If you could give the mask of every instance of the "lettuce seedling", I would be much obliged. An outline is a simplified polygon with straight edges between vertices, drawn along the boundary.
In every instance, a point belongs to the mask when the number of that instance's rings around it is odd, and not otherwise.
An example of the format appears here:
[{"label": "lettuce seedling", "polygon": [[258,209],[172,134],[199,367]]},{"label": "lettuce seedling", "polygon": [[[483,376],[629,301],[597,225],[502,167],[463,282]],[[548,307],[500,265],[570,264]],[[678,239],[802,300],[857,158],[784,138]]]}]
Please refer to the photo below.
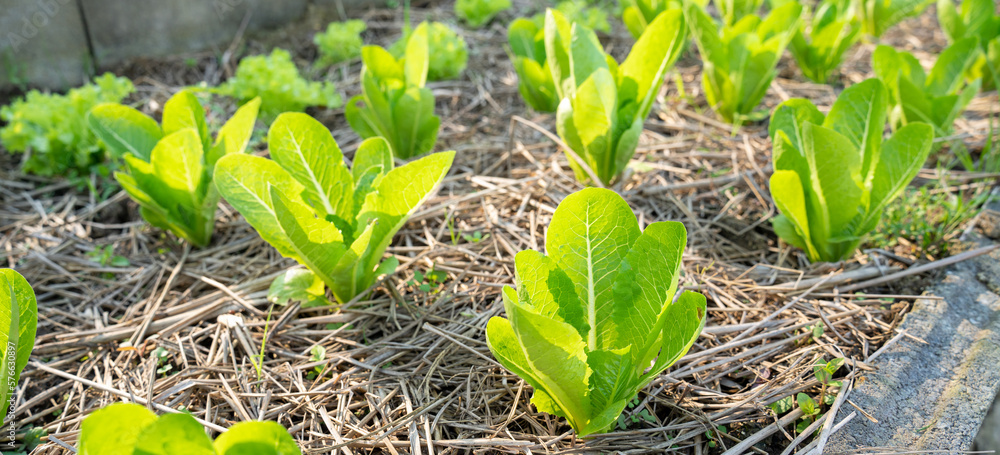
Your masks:
[{"label": "lettuce seedling", "polygon": [[647,116],[660,89],[664,75],[682,52],[685,41],[684,15],[678,10],[667,11],[658,16],[634,45],[625,61],[620,65],[603,50],[594,32],[578,24],[571,24],[560,12],[549,9],[546,16],[545,35],[546,54],[556,90],[561,100],[558,108],[556,122],[558,134],[568,147],[569,162],[579,181],[598,180],[608,185],[621,175],[634,153]]},{"label": "lettuce seedling", "polygon": [[208,246],[214,230],[215,214],[220,197],[212,181],[213,168],[219,159],[230,154],[243,154],[249,142],[261,102],[258,97],[240,108],[220,130],[213,143],[209,134],[203,108],[196,97],[190,91],[180,91],[164,104],[162,126],[150,117],[130,107],[118,104],[103,104],[94,108],[88,116],[91,130],[113,150],[125,157],[128,171],[115,173],[115,178],[133,200],[139,204],[141,214],[151,225],[167,230],[199,247]]},{"label": "lettuce seedling", "polygon": [[741,20],[745,17],[756,14],[763,4],[763,0],[712,0],[719,11],[723,25],[726,26],[732,26]]},{"label": "lettuce seedling", "polygon": [[[455,152],[436,153],[394,169],[389,144],[382,138],[367,139],[360,146],[349,169],[335,140],[322,124],[305,114],[287,113],[278,117],[267,133],[271,159],[248,155],[232,154],[221,159],[215,169],[215,180],[221,194],[281,255],[298,261],[328,286],[337,300],[343,303],[366,291],[379,275],[393,273],[397,264],[395,258],[383,262],[382,258],[393,237],[419,205],[432,195],[450,168]],[[310,294],[308,289],[315,282],[296,273],[295,277],[282,278],[285,287],[301,282],[305,288],[301,294]],[[280,294],[295,295],[290,289],[283,289]]]},{"label": "lettuce seedling", "polygon": [[860,38],[860,24],[853,19],[843,6],[833,2],[822,2],[815,11],[808,29],[804,25],[798,29],[789,44],[790,49],[804,75],[812,81],[822,84],[827,83],[830,75],[843,61],[844,55]]},{"label": "lettuce seedling", "polygon": [[826,117],[807,99],[791,99],[778,106],[772,116],[769,131],[773,144],[772,162],[775,171],[770,180],[771,196],[781,214],[771,220],[776,233],[788,243],[805,251],[811,261],[836,262],[850,257],[867,234],[876,227],[887,204],[898,196],[921,168],[930,151],[934,135],[932,126],[922,123],[911,123],[899,129],[883,143],[883,133],[889,110],[888,91],[879,79],[870,79],[843,90]]},{"label": "lettuce seedling", "polygon": [[366,30],[366,22],[359,20],[351,20],[342,22],[331,22],[324,33],[317,33],[313,40],[319,52],[319,56],[315,63],[316,67],[325,67],[360,57],[363,44],[361,33]]},{"label": "lettuce seedling", "polygon": [[480,28],[491,20],[499,13],[510,8],[512,4],[510,0],[456,0],[454,8],[456,16],[460,18],[468,25],[473,28]]},{"label": "lettuce seedling", "polygon": [[864,33],[871,36],[880,37],[887,30],[906,19],[920,15],[928,4],[935,0],[858,0],[854,8],[858,18],[861,22]]},{"label": "lettuce seedling", "polygon": [[276,47],[269,56],[260,55],[247,57],[241,60],[237,68],[235,76],[213,91],[222,95],[234,97],[244,103],[258,97],[263,101],[260,108],[262,121],[269,123],[278,115],[284,112],[303,112],[306,107],[315,106],[338,108],[344,103],[333,83],[308,81],[301,76],[288,51]]},{"label": "lettuce seedling", "polygon": [[702,83],[707,101],[722,119],[730,123],[741,124],[761,102],[776,74],[776,66],[786,46],[798,28],[798,21],[802,6],[794,2],[775,8],[764,21],[755,15],[746,16],[731,27],[723,27],[721,31],[704,10],[688,3],[683,10],[703,59]]},{"label": "lettuce seedling", "polygon": [[80,455],[170,455],[174,454],[197,455],[301,455],[301,451],[292,436],[280,424],[270,421],[251,421],[237,423],[212,441],[205,432],[203,426],[194,417],[187,413],[167,414],[159,417],[145,407],[132,403],[115,403],[95,411],[86,417],[81,424],[81,431],[78,451]]},{"label": "lettuce seedling", "polygon": [[499,363],[534,387],[532,402],[539,410],[565,418],[580,436],[610,430],[630,399],[689,350],[705,325],[706,297],[696,292],[683,292],[676,296],[687,232],[681,222],[654,222],[642,230],[626,201],[611,190],[588,188],[569,195],[557,207],[546,235],[547,256],[533,250],[520,251],[515,257],[517,289],[505,286],[502,295],[507,318],[492,317],[487,324],[487,345]]},{"label": "lettuce seedling", "polygon": [[559,100],[546,57],[544,27],[539,27],[533,20],[518,18],[511,23],[508,30],[508,38],[514,67],[518,77],[518,89],[526,103],[533,109],[540,112],[555,112],[559,104]]},{"label": "lettuce seedling", "polygon": [[43,93],[35,90],[28,92],[25,97],[0,108],[0,119],[7,125],[0,129],[0,142],[9,152],[26,154],[21,169],[24,173],[46,176],[87,176],[96,171],[107,177],[109,158],[106,147],[89,130],[86,119],[87,112],[98,104],[111,102],[117,103],[134,91],[134,85],[126,78],[119,78],[110,73],[106,73],[90,84],[71,90],[65,95]]},{"label": "lettuce seedling", "polygon": [[27,364],[34,345],[38,318],[36,298],[32,288],[22,275],[11,269],[0,269],[0,344],[3,348],[0,369],[0,405],[0,421],[4,421],[9,411],[8,406],[11,401],[11,393],[19,380],[21,373]]},{"label": "lettuce seedling", "polygon": [[363,68],[361,73],[362,85],[362,94],[350,99],[346,107],[345,115],[351,127],[363,138],[382,137],[389,141],[393,155],[404,160],[432,151],[437,138],[441,118],[434,115],[434,97],[432,92],[425,87],[429,62],[427,39],[428,24],[422,23],[413,33],[407,44],[405,57],[398,60],[383,48],[376,46],[365,46],[362,51]]},{"label": "lettuce seedling", "polygon": [[[622,18],[627,28],[634,38],[638,39],[642,34],[650,23],[661,13],[668,10],[683,8],[683,0],[623,0]],[[707,4],[709,0],[688,0],[698,6],[704,8]]]},{"label": "lettuce seedling", "polygon": [[950,134],[953,123],[975,96],[981,85],[978,79],[967,85],[965,74],[975,63],[980,53],[977,37],[961,39],[941,52],[930,73],[926,73],[918,60],[911,54],[883,45],[878,46],[873,54],[873,67],[875,74],[887,87],[892,108],[890,118],[894,129],[915,122],[922,122],[933,126],[936,136],[943,137]]},{"label": "lettuce seedling", "polygon": [[982,54],[968,74],[972,80],[979,79],[983,82],[980,90],[991,91],[1000,85],[1000,15],[995,14],[995,8],[993,0],[962,0],[960,8],[956,8],[953,0],[937,0],[938,20],[950,43],[954,43],[965,38],[972,37],[978,37]]},{"label": "lettuce seedling", "polygon": [[[468,57],[468,47],[465,41],[456,31],[446,24],[439,22],[423,22],[417,28],[426,28],[425,32],[428,50],[428,55],[432,56],[428,63],[427,80],[434,81],[457,79],[464,71],[467,65]],[[415,31],[407,26],[401,39],[392,45],[388,50],[396,59],[402,59],[409,54],[408,44]]]}]

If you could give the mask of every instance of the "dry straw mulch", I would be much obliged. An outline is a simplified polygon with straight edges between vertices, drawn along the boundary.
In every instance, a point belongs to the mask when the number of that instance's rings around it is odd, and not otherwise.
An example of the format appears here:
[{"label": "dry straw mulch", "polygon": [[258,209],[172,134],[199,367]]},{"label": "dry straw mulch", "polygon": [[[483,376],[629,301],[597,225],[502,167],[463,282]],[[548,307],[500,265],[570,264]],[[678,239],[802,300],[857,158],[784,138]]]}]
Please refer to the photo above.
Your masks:
[{"label": "dry straw mulch", "polygon": [[[0,255],[33,283],[39,300],[39,337],[13,412],[18,425],[44,426],[50,436],[37,454],[65,453],[77,440],[81,420],[92,410],[123,399],[148,405],[162,412],[185,408],[212,430],[251,419],[275,420],[289,428],[306,453],[608,452],[775,453],[804,447],[812,437],[795,437],[795,412],[777,418],[766,405],[797,392],[820,393],[811,368],[818,358],[846,357],[844,394],[854,378],[866,373],[881,347],[904,335],[895,329],[904,311],[927,282],[927,273],[900,280],[892,275],[923,262],[906,251],[863,251],[847,263],[811,267],[801,253],[778,242],[766,219],[777,213],[767,191],[770,145],[764,124],[747,125],[735,135],[702,107],[698,54],[689,52],[675,67],[686,91],[682,97],[675,77],[669,76],[634,161],[637,169],[615,188],[629,201],[643,225],[660,220],[682,220],[690,232],[681,286],[703,292],[709,300],[708,326],[689,354],[638,395],[638,404],[625,412],[628,417],[647,410],[653,421],[630,422],[627,429],[581,441],[560,419],[539,413],[529,404],[531,389],[495,361],[484,343],[486,320],[501,314],[500,287],[512,284],[515,252],[543,248],[546,227],[559,200],[579,188],[563,156],[543,130],[554,131],[553,116],[530,113],[518,97],[516,79],[505,53],[503,24],[463,33],[471,45],[470,68],[461,80],[432,84],[443,121],[438,149],[457,149],[456,165],[436,196],[424,204],[388,250],[400,259],[400,270],[376,284],[370,298],[338,307],[310,308],[271,306],[265,296],[272,278],[295,264],[279,255],[224,203],[212,246],[195,251],[141,221],[134,204],[120,191],[103,200],[66,182],[43,181],[17,174],[9,157],[0,176]],[[139,61],[120,70],[135,79],[140,91],[134,101],[152,113],[181,85],[231,75],[233,62],[216,66],[214,57],[196,56],[197,68],[177,61]],[[840,88],[808,84],[787,58],[763,108],[771,108],[789,97],[806,97],[829,107]],[[893,31],[886,40],[928,59],[944,45],[932,10]],[[997,109],[995,93],[980,96],[956,127],[956,135],[973,149],[984,143],[989,112]],[[304,62],[312,56],[308,30],[285,30],[229,46],[242,54],[268,51],[272,41],[288,42]],[[370,41],[389,43],[402,25],[398,11],[368,12]],[[849,57],[839,87],[870,77],[871,44],[862,44]],[[358,142],[338,110],[312,112],[329,126],[349,157]],[[350,94],[357,90],[357,61],[325,72]],[[425,292],[409,282],[416,271],[446,272],[444,283]],[[127,266],[100,265],[88,252],[108,246],[129,261]],[[619,25],[607,41],[615,54],[625,53],[631,41]],[[450,12],[440,8],[414,11],[414,18],[448,18]],[[957,171],[951,176],[970,187],[992,184]],[[264,346],[264,365],[258,373],[251,362]],[[212,115],[225,118],[232,106],[212,106]],[[325,360],[310,360],[315,346],[326,348]],[[815,426],[828,435],[836,426],[822,421]],[[484,238],[477,242],[464,237],[479,231]]]}]

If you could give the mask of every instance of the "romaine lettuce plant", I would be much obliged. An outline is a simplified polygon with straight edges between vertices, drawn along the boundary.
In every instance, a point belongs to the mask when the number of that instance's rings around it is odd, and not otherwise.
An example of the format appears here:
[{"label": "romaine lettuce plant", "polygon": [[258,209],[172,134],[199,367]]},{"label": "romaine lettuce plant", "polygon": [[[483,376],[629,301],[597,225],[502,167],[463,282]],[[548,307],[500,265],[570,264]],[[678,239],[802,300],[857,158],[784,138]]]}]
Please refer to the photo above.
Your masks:
[{"label": "romaine lettuce plant", "polygon": [[911,54],[883,45],[878,46],[873,54],[873,67],[875,74],[887,87],[892,108],[890,118],[893,129],[913,122],[922,122],[932,126],[937,137],[949,136],[954,122],[979,91],[980,81],[976,80],[966,85],[966,73],[975,63],[979,55],[978,38],[970,37],[958,41],[942,51],[930,72],[926,73],[918,60]]},{"label": "romaine lettuce plant", "polygon": [[363,43],[361,35],[366,29],[366,23],[361,20],[350,20],[342,22],[330,22],[325,32],[316,34],[313,40],[319,52],[319,57],[314,64],[319,67],[325,67],[356,58],[360,56]]},{"label": "romaine lettuce plant", "polygon": [[559,100],[546,57],[544,27],[538,27],[533,20],[518,18],[511,23],[508,30],[508,38],[514,67],[518,77],[518,89],[526,103],[535,110],[541,112],[555,112],[559,104]]},{"label": "romaine lettuce plant", "polygon": [[678,10],[667,11],[658,16],[634,45],[625,61],[620,65],[604,51],[593,31],[578,24],[571,24],[560,12],[549,9],[546,16],[545,35],[546,55],[557,93],[560,98],[556,122],[558,134],[569,148],[569,162],[579,180],[587,181],[595,178],[607,184],[619,177],[634,154],[645,120],[660,89],[664,75],[680,55],[685,42],[684,15]]},{"label": "romaine lettuce plant", "polygon": [[898,196],[919,171],[929,154],[934,135],[932,126],[922,123],[909,123],[883,142],[883,133],[889,110],[888,91],[879,79],[870,79],[843,90],[826,117],[807,99],[790,99],[775,109],[769,128],[773,144],[772,162],[775,171],[770,180],[771,196],[781,214],[771,220],[776,233],[788,243],[805,251],[811,261],[835,262],[850,257],[867,234],[876,227],[887,204]]},{"label": "romaine lettuce plant", "polygon": [[669,221],[652,223],[642,230],[626,201],[611,190],[590,188],[569,195],[557,207],[546,235],[547,256],[532,250],[520,251],[515,257],[517,290],[505,286],[502,295],[507,318],[492,317],[487,324],[487,346],[502,365],[534,387],[531,401],[539,410],[565,418],[580,437],[610,430],[630,399],[689,350],[705,325],[706,299],[702,294],[687,291],[676,295],[686,237],[684,224]]},{"label": "romaine lettuce plant", "polygon": [[834,2],[822,2],[815,11],[808,28],[801,26],[795,34],[789,44],[790,49],[804,75],[812,81],[823,84],[827,82],[831,73],[842,63],[845,54],[860,38],[860,24],[856,22],[844,8],[843,4],[839,5]]},{"label": "romaine lettuce plant", "polygon": [[82,421],[78,450],[80,455],[172,455],[176,454],[195,455],[302,455],[299,447],[286,429],[276,422],[266,421],[251,421],[237,423],[212,441],[205,432],[203,426],[188,413],[167,414],[160,417],[141,405],[130,403],[116,403],[94,411]]},{"label": "romaine lettuce plant", "polygon": [[939,22],[949,41],[953,43],[968,37],[978,37],[980,47],[983,52],[976,64],[970,71],[971,79],[982,79],[981,90],[988,91],[1000,86],[1000,15],[996,14],[993,0],[962,0],[960,8],[956,8],[953,0],[938,0],[937,7]]},{"label": "romaine lettuce plant", "polygon": [[[622,6],[622,18],[626,27],[635,39],[639,38],[645,30],[649,23],[653,21],[659,14],[670,9],[674,9],[683,8],[683,0],[625,0],[621,2]],[[700,7],[705,7],[709,0],[688,0]]]},{"label": "romaine lettuce plant", "polygon": [[795,1],[773,9],[766,19],[762,20],[757,15],[748,15],[730,27],[725,27],[720,31],[710,16],[702,9],[692,4],[687,4],[684,9],[688,24],[703,58],[702,83],[707,101],[722,119],[731,123],[741,124],[761,102],[776,74],[776,66],[786,46],[798,28],[798,21],[802,6]]},{"label": "romaine lettuce plant", "polygon": [[113,150],[125,157],[127,172],[115,172],[115,178],[140,208],[141,214],[151,225],[167,230],[199,247],[208,246],[214,230],[215,214],[220,197],[212,181],[213,168],[219,159],[230,154],[242,154],[248,145],[261,102],[259,98],[254,99],[239,109],[220,130],[213,142],[209,134],[203,108],[196,97],[189,91],[180,91],[164,104],[162,126],[150,117],[130,107],[118,104],[103,104],[94,108],[88,116],[91,130]]},{"label": "romaine lettuce plant", "polygon": [[11,401],[11,393],[27,363],[35,342],[38,315],[35,295],[29,283],[18,273],[11,269],[0,269],[0,346],[3,346],[0,374],[0,408],[0,421],[4,421],[9,411],[8,406]]},{"label": "romaine lettuce plant", "polygon": [[[305,114],[287,113],[280,116],[271,127],[268,136],[271,159],[248,155],[232,154],[220,159],[215,170],[215,180],[221,194],[281,255],[298,261],[328,286],[337,300],[343,303],[366,291],[379,275],[394,272],[397,260],[381,261],[393,237],[417,207],[433,193],[449,170],[454,157],[454,152],[436,153],[394,169],[389,144],[382,138],[367,139],[360,146],[349,169],[335,140],[322,124]],[[283,280],[285,286],[297,282],[308,288],[314,281],[297,275]]]},{"label": "romaine lettuce plant", "polygon": [[756,15],[757,11],[761,8],[764,0],[713,0],[716,7],[719,11],[723,25],[726,26],[732,26],[747,16]]},{"label": "romaine lettuce plant", "polygon": [[392,45],[388,50],[396,59],[402,59],[409,54],[408,44],[416,29],[424,28],[429,55],[433,57],[429,60],[426,79],[432,81],[438,81],[458,78],[464,71],[467,65],[468,57],[468,48],[464,39],[448,25],[440,22],[423,22],[417,28],[412,30],[407,27],[402,38]]},{"label": "romaine lettuce plant", "polygon": [[863,31],[868,35],[879,37],[887,30],[906,19],[918,16],[932,0],[858,0],[854,8],[858,18],[861,22]]},{"label": "romaine lettuce plant", "polygon": [[107,175],[108,156],[106,147],[90,132],[86,119],[87,112],[100,103],[119,102],[134,90],[133,84],[126,78],[119,78],[107,72],[90,84],[71,90],[64,95],[42,93],[35,90],[28,92],[26,96],[0,108],[0,119],[7,124],[0,131],[0,141],[9,152],[26,154],[21,168],[23,172],[45,176],[67,175],[72,176],[88,176],[91,172],[99,171]]},{"label": "romaine lettuce plant", "polygon": [[345,110],[345,115],[351,127],[363,138],[382,137],[389,141],[393,155],[404,160],[429,152],[435,144],[441,119],[434,115],[434,96],[430,89],[425,87],[429,62],[427,39],[428,25],[423,22],[413,33],[407,43],[405,57],[398,60],[383,48],[376,46],[365,46],[362,51],[363,66],[361,76],[363,93],[349,100]]},{"label": "romaine lettuce plant", "polygon": [[456,0],[454,8],[456,16],[460,18],[472,28],[480,28],[491,20],[499,13],[510,8],[512,4],[510,0]]},{"label": "romaine lettuce plant", "polygon": [[288,51],[276,47],[269,56],[260,55],[243,58],[238,65],[235,76],[213,91],[220,94],[233,97],[245,102],[257,97],[261,99],[261,118],[269,124],[276,116],[284,112],[303,112],[306,107],[317,106],[336,108],[342,106],[343,100],[332,83],[308,81],[301,76]]}]

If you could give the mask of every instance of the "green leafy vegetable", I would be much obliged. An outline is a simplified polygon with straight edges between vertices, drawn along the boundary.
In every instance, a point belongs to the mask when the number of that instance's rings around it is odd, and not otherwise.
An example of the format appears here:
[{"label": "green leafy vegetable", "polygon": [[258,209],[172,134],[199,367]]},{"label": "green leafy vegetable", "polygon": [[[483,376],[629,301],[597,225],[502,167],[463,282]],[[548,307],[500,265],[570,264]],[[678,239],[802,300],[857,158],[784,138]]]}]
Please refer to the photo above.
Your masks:
[{"label": "green leafy vegetable", "polygon": [[316,62],[317,66],[324,67],[360,57],[363,44],[361,33],[366,30],[366,22],[359,20],[351,20],[342,22],[331,22],[324,33],[316,34],[313,41],[319,52],[319,57]]},{"label": "green leafy vegetable", "polygon": [[256,421],[236,423],[212,443],[201,424],[190,415],[185,413],[169,414],[158,417],[143,406],[130,403],[116,403],[93,412],[82,421],[79,448],[80,455],[174,455],[178,454],[193,455],[302,455],[294,439],[282,426],[274,422]]},{"label": "green leafy vegetable", "polygon": [[849,257],[868,233],[876,227],[887,204],[897,197],[921,168],[930,151],[934,133],[929,125],[915,122],[901,128],[883,143],[882,137],[888,114],[888,95],[885,86],[878,79],[870,79],[843,90],[826,117],[807,99],[792,99],[780,104],[772,116],[769,130],[773,144],[772,160],[775,171],[770,180],[770,194],[781,214],[772,219],[775,232],[788,243],[804,250],[811,261],[835,262]]},{"label": "green leafy vegetable", "polygon": [[130,107],[118,104],[103,104],[94,108],[89,115],[91,130],[117,153],[125,157],[127,172],[115,172],[115,177],[132,199],[140,205],[142,215],[151,225],[170,231],[197,246],[203,247],[209,244],[213,232],[219,195],[212,181],[212,172],[217,161],[223,156],[244,153],[250,139],[261,102],[259,98],[251,101],[239,109],[221,129],[213,142],[208,132],[204,109],[192,92],[180,91],[164,104],[162,127],[155,120]]},{"label": "green leafy vegetable", "polygon": [[276,422],[266,421],[251,421],[238,423],[214,440],[214,445],[217,455],[241,455],[245,454],[264,455],[297,455],[301,453],[295,441],[288,433],[286,429]]},{"label": "green leafy vegetable", "polygon": [[837,358],[828,362],[823,359],[819,359],[814,366],[814,375],[821,384],[825,386],[830,384],[833,376],[845,362],[845,358]]},{"label": "green leafy vegetable", "polygon": [[[810,397],[804,393],[797,393],[797,400],[799,407],[802,411],[804,417],[811,417],[819,414],[820,410],[818,404]],[[803,428],[808,426],[811,421],[806,421],[808,422]],[[798,432],[804,431],[799,427]]]},{"label": "green leafy vegetable", "polygon": [[833,2],[822,2],[813,15],[807,34],[806,26],[800,27],[790,42],[789,47],[804,75],[812,81],[823,84],[827,82],[830,75],[842,62],[845,54],[860,38],[860,25],[851,18],[848,11],[844,11],[844,7]]},{"label": "green leafy vegetable", "polygon": [[[389,144],[382,138],[367,139],[360,146],[349,169],[335,140],[323,125],[305,114],[288,113],[280,116],[271,127],[267,136],[272,160],[254,156],[235,154],[224,157],[216,166],[215,179],[220,192],[279,253],[300,263],[328,286],[337,300],[343,303],[366,291],[380,275],[394,272],[397,262],[394,257],[383,262],[382,258],[393,237],[419,205],[432,194],[449,170],[454,157],[454,152],[436,153],[394,169]],[[320,293],[310,290],[313,282],[300,271],[289,271],[282,279],[286,285],[293,281],[307,284],[298,286],[314,296]]]},{"label": "green leafy vegetable", "polygon": [[561,99],[556,120],[558,134],[571,150],[569,161],[578,179],[582,181],[597,179],[607,184],[619,177],[634,154],[644,123],[662,83],[664,75],[681,53],[685,40],[684,17],[679,10],[668,11],[658,16],[634,45],[625,61],[620,65],[602,49],[594,32],[578,24],[571,24],[560,12],[550,9],[547,13],[545,31],[546,54],[557,93]]},{"label": "green leafy vegetable", "polygon": [[11,269],[0,269],[0,344],[3,348],[0,375],[0,407],[0,422],[5,419],[9,411],[8,406],[11,401],[11,393],[19,380],[21,373],[27,364],[35,341],[38,315],[35,295],[30,285],[20,274]]},{"label": "green leafy vegetable", "polygon": [[692,4],[687,4],[684,9],[687,21],[703,58],[702,84],[708,102],[723,120],[732,123],[741,123],[760,104],[776,74],[775,68],[786,46],[798,28],[798,20],[802,6],[793,2],[774,9],[764,21],[755,15],[747,15],[730,27],[725,27],[720,31],[710,16],[702,9]]},{"label": "green leafy vegetable", "polygon": [[365,46],[362,51],[364,66],[361,73],[362,85],[362,94],[350,99],[346,107],[345,115],[351,127],[363,138],[383,137],[390,143],[393,155],[405,160],[431,151],[436,141],[441,119],[434,115],[434,95],[425,86],[429,61],[427,38],[428,24],[422,23],[413,33],[411,38],[407,41],[406,56],[398,60],[383,48],[376,46]]},{"label": "green leafy vegetable", "polygon": [[686,229],[678,222],[654,222],[641,231],[635,216],[625,201],[611,190],[588,188],[567,196],[555,211],[546,238],[547,256],[532,250],[518,252],[515,259],[517,289],[505,287],[502,294],[507,318],[493,317],[487,324],[487,345],[500,363],[535,388],[532,402],[539,410],[566,418],[580,436],[611,430],[630,398],[687,352],[701,332],[705,322],[706,301],[704,295],[685,291],[676,298],[682,253],[686,243]]},{"label": "green leafy vegetable", "polygon": [[302,112],[308,106],[320,106],[335,108],[342,106],[342,99],[332,83],[311,82],[302,78],[288,51],[276,47],[268,56],[261,55],[247,57],[241,60],[234,77],[214,91],[246,102],[257,97],[261,98],[261,117],[267,124],[282,112]]},{"label": "green leafy vegetable", "polygon": [[330,303],[326,298],[325,284],[317,275],[306,269],[295,268],[287,271],[275,279],[269,287],[268,300],[279,305],[285,305],[291,301],[301,302],[303,308],[308,308],[329,305]]},{"label": "green leafy vegetable", "polygon": [[979,57],[978,38],[970,37],[958,41],[942,51],[930,72],[926,73],[918,60],[911,54],[883,45],[878,46],[873,54],[873,68],[876,75],[887,86],[892,107],[890,118],[893,127],[898,128],[913,122],[924,122],[934,127],[935,135],[941,137],[949,135],[954,122],[979,91],[980,85],[979,79],[967,85],[965,75]]},{"label": "green leafy vegetable", "polygon": [[515,70],[518,75],[518,89],[526,103],[532,108],[540,112],[555,112],[559,104],[559,100],[553,80],[550,68],[546,58],[544,26],[540,27],[532,20],[520,18],[512,22],[508,29],[508,38]]},{"label": "green leafy vegetable", "polygon": [[107,149],[89,130],[86,120],[88,110],[101,103],[112,102],[117,103],[135,90],[130,80],[106,73],[90,84],[71,90],[65,95],[47,94],[34,90],[27,93],[26,97],[0,108],[0,119],[7,124],[0,131],[0,141],[9,152],[26,154],[21,167],[22,172],[45,176],[85,176],[94,171],[102,171],[106,174],[108,169],[101,169],[108,161]]},{"label": "green leafy vegetable", "polygon": [[973,80],[982,79],[982,91],[988,91],[1000,86],[1000,36],[1000,15],[996,14],[993,0],[962,0],[960,8],[956,8],[953,0],[938,0],[937,7],[939,22],[948,39],[952,43],[971,37],[978,37],[980,46],[983,53],[970,71],[970,75]]},{"label": "green leafy vegetable", "polygon": [[[555,10],[563,14],[568,20],[571,23],[579,24],[584,27],[607,34],[612,30],[608,21],[608,13],[599,6],[592,6],[585,0],[563,0],[556,4]],[[533,19],[540,28],[544,27],[545,14],[538,14]]]},{"label": "green leafy vegetable", "polygon": [[410,55],[409,42],[414,33],[423,27],[428,50],[428,55],[432,57],[427,63],[427,80],[438,81],[458,78],[466,68],[468,59],[468,48],[464,39],[454,30],[446,24],[438,22],[423,22],[414,30],[408,29],[404,31],[404,36],[390,47],[389,51],[395,58],[400,59]]},{"label": "green leafy vegetable", "polygon": [[763,4],[763,0],[712,0],[719,11],[724,26],[732,26],[741,20],[745,17],[756,14]]},{"label": "green leafy vegetable", "polygon": [[[683,8],[683,0],[625,0],[621,2],[622,8],[622,18],[627,28],[634,38],[637,39],[642,35],[648,25],[661,13],[668,10]],[[696,5],[703,8],[707,5],[708,0],[690,0]]]},{"label": "green leafy vegetable", "polygon": [[480,28],[491,20],[498,14],[503,11],[509,9],[512,5],[510,0],[456,0],[454,9],[456,16],[460,18],[472,28]]},{"label": "green leafy vegetable", "polygon": [[858,18],[861,22],[864,33],[872,36],[879,37],[886,31],[897,24],[908,18],[918,16],[928,4],[935,0],[857,0],[857,4],[854,8]]}]

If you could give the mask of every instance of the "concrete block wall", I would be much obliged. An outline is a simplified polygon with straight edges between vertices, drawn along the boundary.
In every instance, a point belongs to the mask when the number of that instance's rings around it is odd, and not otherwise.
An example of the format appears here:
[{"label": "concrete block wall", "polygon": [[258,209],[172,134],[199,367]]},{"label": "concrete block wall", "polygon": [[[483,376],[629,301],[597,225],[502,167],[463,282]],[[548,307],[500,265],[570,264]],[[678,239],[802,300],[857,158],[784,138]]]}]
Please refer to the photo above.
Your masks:
[{"label": "concrete block wall", "polygon": [[228,46],[246,20],[246,32],[279,27],[300,20],[308,12],[319,12],[335,18],[338,11],[360,11],[386,2],[373,0],[0,0],[0,86],[21,85],[59,90],[79,85],[94,73],[135,57],[159,57]]},{"label": "concrete block wall", "polygon": [[0,86],[7,84],[27,84],[49,88],[62,88],[81,84],[94,66],[90,54],[85,26],[76,0],[0,0]]}]

